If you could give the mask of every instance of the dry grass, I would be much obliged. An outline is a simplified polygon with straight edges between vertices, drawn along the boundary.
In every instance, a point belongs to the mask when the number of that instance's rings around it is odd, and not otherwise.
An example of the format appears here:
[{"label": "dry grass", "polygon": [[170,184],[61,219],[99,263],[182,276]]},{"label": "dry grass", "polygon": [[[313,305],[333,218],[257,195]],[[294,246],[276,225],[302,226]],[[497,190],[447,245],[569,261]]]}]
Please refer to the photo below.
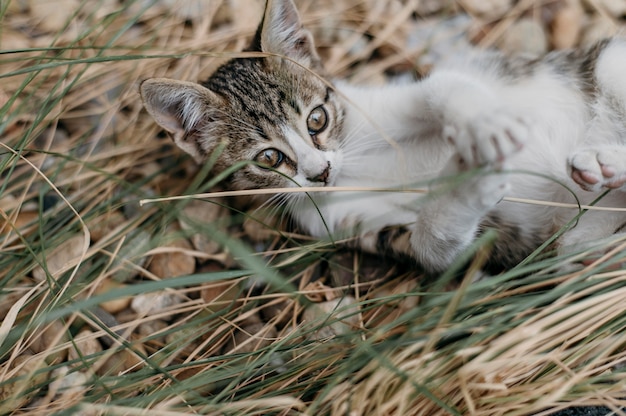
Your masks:
[{"label": "dry grass", "polygon": [[[477,260],[460,282],[454,279],[454,269],[436,281],[424,281],[413,268],[355,253],[290,232],[237,199],[216,198],[208,202],[174,201],[139,205],[140,199],[200,193],[215,189],[216,181],[176,150],[143,110],[136,90],[139,80],[157,75],[190,80],[204,79],[222,62],[245,45],[261,16],[261,1],[94,1],[62,0],[41,2],[12,0],[0,2],[0,318],[0,414],[147,414],[275,414],[426,415],[445,414],[506,415],[544,414],[573,405],[605,405],[618,412],[626,404],[624,283],[626,273],[611,266],[624,260],[626,249],[619,241],[608,254],[583,270],[565,274],[561,266],[572,259],[538,257],[514,270],[491,279],[473,282],[491,236],[476,243]],[[313,29],[330,73],[372,83],[415,70],[425,44],[410,45],[405,41],[422,18],[436,22],[469,8],[467,2],[445,3],[443,8],[416,20],[414,10],[430,2],[385,0],[300,0],[299,4],[307,25]],[[494,45],[517,20],[534,16],[546,27],[545,16],[566,2],[519,1],[507,15],[492,19],[475,17],[469,30],[477,42]],[[619,25],[598,2],[590,2],[584,16],[603,18],[606,26]]]}]

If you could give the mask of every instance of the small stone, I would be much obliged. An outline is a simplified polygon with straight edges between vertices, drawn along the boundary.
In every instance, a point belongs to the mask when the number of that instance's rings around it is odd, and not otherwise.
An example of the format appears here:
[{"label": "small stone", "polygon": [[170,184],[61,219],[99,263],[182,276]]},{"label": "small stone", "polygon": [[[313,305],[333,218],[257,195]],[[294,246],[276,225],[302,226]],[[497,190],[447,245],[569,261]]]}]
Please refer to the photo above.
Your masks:
[{"label": "small stone", "polygon": [[[5,286],[0,293],[0,317],[6,317],[13,305],[21,299],[33,287],[25,285],[16,285],[16,287],[9,288]],[[33,304],[36,302],[30,303],[27,302],[20,310],[18,317],[17,316],[18,321],[22,314],[29,314],[37,307]],[[0,276],[2,276],[1,272]]]},{"label": "small stone", "polygon": [[498,43],[499,48],[508,54],[522,54],[536,56],[544,55],[548,49],[548,42],[547,35],[542,25],[533,19],[527,18],[523,18],[512,24],[510,28],[503,34]]},{"label": "small stone", "polygon": [[200,293],[201,297],[206,304],[206,308],[212,311],[217,312],[226,308],[228,309],[232,308],[239,297],[241,293],[241,289],[239,281],[219,281],[208,283],[202,286]]},{"label": "small stone", "polygon": [[[129,296],[125,296],[114,299],[108,301],[102,302],[99,306],[107,312],[115,314],[129,307],[132,298]],[[94,295],[102,295],[116,289],[120,289],[126,287],[127,285],[116,281],[110,278],[106,278],[99,283],[95,290]]]},{"label": "small stone", "polygon": [[196,327],[184,327],[168,333],[165,337],[165,345],[168,350],[175,350],[177,354],[183,353],[187,357],[197,349],[202,335],[202,328]]},{"label": "small stone", "polygon": [[[68,271],[75,267],[83,254],[85,247],[85,236],[82,234],[78,234],[71,237],[46,253],[45,258],[45,264],[49,274],[53,279],[57,279],[63,272]],[[33,277],[40,282],[46,280],[47,274],[42,267],[38,266],[33,271]]]},{"label": "small stone", "polygon": [[478,17],[488,20],[496,20],[503,17],[508,12],[511,10],[513,4],[513,0],[461,0],[460,2],[462,7],[466,9],[469,13]]},{"label": "small stone", "polygon": [[616,29],[614,25],[603,16],[596,16],[590,20],[583,30],[581,37],[580,46],[585,47],[589,47],[603,39],[616,35]]},{"label": "small stone", "polygon": [[452,10],[456,6],[456,2],[452,0],[422,0],[418,2],[416,9],[416,13],[421,16],[426,16],[438,13],[444,10]]},{"label": "small stone", "polygon": [[136,229],[130,232],[120,247],[118,247],[119,241],[113,242],[106,250],[112,253],[117,253],[112,263],[113,275],[113,279],[120,282],[125,282],[130,280],[138,274],[138,269],[145,266],[147,260],[146,253],[150,250],[151,242],[151,235],[146,231]]},{"label": "small stone", "polygon": [[[153,338],[155,334],[159,333],[168,327],[168,323],[162,320],[158,319],[155,319],[143,322],[138,326],[137,332],[140,336],[145,337],[149,337]],[[160,339],[160,341],[164,342],[165,338]]]},{"label": "small stone", "polygon": [[[0,201],[0,209],[6,213],[15,209],[20,205],[18,200],[12,194],[8,193],[4,193]],[[0,88],[0,105],[6,105],[5,98],[8,102],[8,98]]]},{"label": "small stone", "polygon": [[[143,366],[143,359],[129,348],[121,347],[121,349],[109,357],[106,361],[96,372],[99,375],[107,375],[105,374],[118,375],[124,373],[141,369]],[[146,352],[145,347],[139,343],[132,344],[132,349],[145,356]]]},{"label": "small stone", "polygon": [[615,18],[622,18],[626,16],[626,0],[596,0],[591,4],[593,4],[605,11],[610,15]]},{"label": "small stone", "polygon": [[283,326],[292,319],[296,314],[296,303],[293,299],[284,297],[284,298],[270,300],[266,305],[264,305],[260,312],[264,322],[272,323],[277,326]]},{"label": "small stone", "polygon": [[68,355],[68,361],[77,361],[77,365],[81,367],[83,358],[88,360],[88,362],[92,361],[95,359],[94,355],[103,351],[102,347],[94,333],[88,329],[83,329],[74,337],[74,341],[71,346]]},{"label": "small stone", "polygon": [[0,235],[7,245],[19,238],[19,235],[25,236],[31,233],[36,229],[37,225],[36,221],[39,219],[39,213],[35,212],[26,211],[24,212],[20,212],[15,216],[9,213],[9,221],[7,222],[2,218],[0,218]]},{"label": "small stone", "polygon": [[120,211],[112,210],[113,211],[108,211],[104,214],[97,217],[88,223],[88,225],[92,241],[97,242],[113,232],[117,228],[122,226],[126,221],[126,219]]},{"label": "small stone", "polygon": [[252,242],[256,243],[263,242],[276,235],[275,229],[277,229],[279,217],[276,215],[271,215],[270,212],[257,209],[248,211],[243,223],[243,228],[246,235]]},{"label": "small stone", "polygon": [[214,225],[218,224],[226,228],[228,220],[227,212],[219,203],[196,200],[190,200],[183,209],[179,221],[181,229],[185,231],[192,230],[196,231],[190,239],[195,249],[201,252],[209,254],[215,254],[219,252],[221,248],[220,244],[212,239],[205,231],[203,234],[203,225],[210,224]]},{"label": "small stone", "polygon": [[0,373],[6,377],[6,374],[10,374],[10,378],[4,378],[2,383],[0,383],[0,414],[9,414],[20,408],[29,402],[32,397],[40,393],[33,388],[41,385],[48,379],[49,375],[47,372],[40,371],[45,364],[41,359],[37,358],[30,352],[25,352],[14,359],[0,365]]},{"label": "small stone", "polygon": [[569,0],[564,6],[557,10],[552,23],[552,44],[555,49],[563,49],[572,48],[578,44],[585,15],[582,7],[578,1],[574,0]]},{"label": "small stone", "polygon": [[185,20],[193,21],[204,18],[213,14],[211,9],[214,7],[214,3],[206,0],[161,0],[162,3],[177,16],[182,19]]},{"label": "small stone", "polygon": [[[152,292],[138,295],[131,300],[131,307],[139,316],[149,316],[158,313],[160,316],[165,310],[170,309],[181,303],[180,297],[175,293],[168,291],[161,291],[157,292]],[[167,317],[159,316],[163,319],[168,319]],[[173,311],[169,318],[173,317]]]},{"label": "small stone", "polygon": [[21,13],[27,11],[28,7],[28,1],[26,0],[13,0],[8,3],[8,9],[4,12],[8,14],[15,13]]},{"label": "small stone", "polygon": [[83,396],[87,390],[85,387],[89,380],[89,376],[83,372],[77,371],[71,371],[70,367],[66,366],[62,366],[53,370],[52,375],[53,381],[51,381],[48,387],[48,397],[55,398],[60,401],[68,400],[66,401],[74,400]]},{"label": "small stone", "polygon": [[[159,277],[164,279],[193,274],[196,267],[196,262],[195,258],[186,252],[192,250],[191,244],[185,239],[181,237],[169,242],[159,248],[165,251],[152,256],[149,267],[149,271]],[[171,233],[177,230],[170,229]]]},{"label": "small stone", "polygon": [[47,354],[45,361],[50,364],[57,364],[65,360],[68,353],[67,349],[56,349],[55,347],[69,341],[69,336],[64,324],[60,321],[53,321],[43,327],[39,328],[32,333],[32,341],[29,346],[32,352],[36,354]]},{"label": "small stone", "polygon": [[29,0],[29,10],[35,21],[33,25],[40,29],[50,33],[58,32],[62,31],[67,24],[71,14],[67,12],[77,10],[81,7],[80,0],[48,0],[44,1],[36,0]]},{"label": "small stone", "polygon": [[327,339],[353,332],[359,327],[360,321],[360,312],[355,299],[349,296],[345,296],[334,300],[313,304],[306,308],[302,316],[302,322],[311,327],[314,331],[311,335],[311,339],[320,340]]}]

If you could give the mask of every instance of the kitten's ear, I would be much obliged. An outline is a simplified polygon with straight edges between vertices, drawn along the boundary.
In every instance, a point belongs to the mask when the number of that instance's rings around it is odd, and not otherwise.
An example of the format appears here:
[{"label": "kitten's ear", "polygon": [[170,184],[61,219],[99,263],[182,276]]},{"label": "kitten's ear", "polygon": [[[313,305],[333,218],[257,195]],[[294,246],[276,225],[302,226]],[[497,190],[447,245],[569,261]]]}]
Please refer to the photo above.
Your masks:
[{"label": "kitten's ear", "polygon": [[154,78],[143,81],[140,86],[140,93],[145,107],[148,112],[160,126],[171,134],[175,142],[180,148],[188,153],[199,163],[203,161],[207,155],[206,143],[201,142],[207,138],[201,133],[208,129],[207,125],[211,120],[211,114],[215,114],[215,110],[221,103],[221,99],[210,90],[196,83],[160,78]]},{"label": "kitten's ear", "polygon": [[303,27],[297,10],[292,0],[267,0],[265,12],[262,23],[259,28],[255,42],[253,44],[263,52],[273,53],[286,56],[308,67],[319,65],[319,57],[316,51],[311,33]]}]

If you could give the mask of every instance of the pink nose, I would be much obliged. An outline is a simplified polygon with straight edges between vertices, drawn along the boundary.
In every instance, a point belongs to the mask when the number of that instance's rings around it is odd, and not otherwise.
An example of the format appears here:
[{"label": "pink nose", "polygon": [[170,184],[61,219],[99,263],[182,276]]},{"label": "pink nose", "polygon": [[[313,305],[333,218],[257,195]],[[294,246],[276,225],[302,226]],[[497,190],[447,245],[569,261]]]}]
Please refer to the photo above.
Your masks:
[{"label": "pink nose", "polygon": [[331,167],[329,162],[328,161],[327,167],[319,174],[313,177],[306,178],[312,182],[320,182],[327,183],[328,181],[329,176]]}]

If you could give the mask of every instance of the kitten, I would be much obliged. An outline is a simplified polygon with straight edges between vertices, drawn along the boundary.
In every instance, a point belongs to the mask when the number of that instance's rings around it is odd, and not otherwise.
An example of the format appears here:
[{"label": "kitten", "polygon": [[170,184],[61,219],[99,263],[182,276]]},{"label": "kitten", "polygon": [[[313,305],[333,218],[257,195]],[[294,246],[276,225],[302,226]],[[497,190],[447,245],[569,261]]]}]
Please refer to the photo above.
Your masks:
[{"label": "kitten", "polygon": [[[183,150],[201,164],[215,151],[220,152],[213,169],[218,173],[240,161],[251,161],[230,175],[229,185],[234,189],[294,187],[343,187],[408,188],[430,184],[432,192],[426,195],[397,192],[322,192],[288,195],[286,208],[301,227],[314,236],[357,236],[361,249],[412,257],[429,272],[442,272],[488,227],[499,232],[488,266],[511,268],[579,213],[577,209],[521,204],[501,200],[509,193],[517,197],[576,204],[576,199],[563,184],[574,190],[582,204],[588,204],[609,188],[615,188],[598,205],[626,207],[626,145],[626,41],[617,39],[604,41],[589,49],[552,53],[541,59],[505,58],[494,52],[472,52],[414,84],[377,87],[354,86],[340,80],[329,82],[316,51],[311,33],[304,29],[292,0],[268,0],[264,17],[249,50],[267,53],[266,57],[232,59],[201,84],[159,78],[145,80],[139,89],[146,109]],[[626,219],[624,212],[590,211],[582,216],[575,227],[560,237],[560,247],[584,247],[588,242],[620,233]],[[439,179],[463,173],[464,181],[456,186]]]}]

